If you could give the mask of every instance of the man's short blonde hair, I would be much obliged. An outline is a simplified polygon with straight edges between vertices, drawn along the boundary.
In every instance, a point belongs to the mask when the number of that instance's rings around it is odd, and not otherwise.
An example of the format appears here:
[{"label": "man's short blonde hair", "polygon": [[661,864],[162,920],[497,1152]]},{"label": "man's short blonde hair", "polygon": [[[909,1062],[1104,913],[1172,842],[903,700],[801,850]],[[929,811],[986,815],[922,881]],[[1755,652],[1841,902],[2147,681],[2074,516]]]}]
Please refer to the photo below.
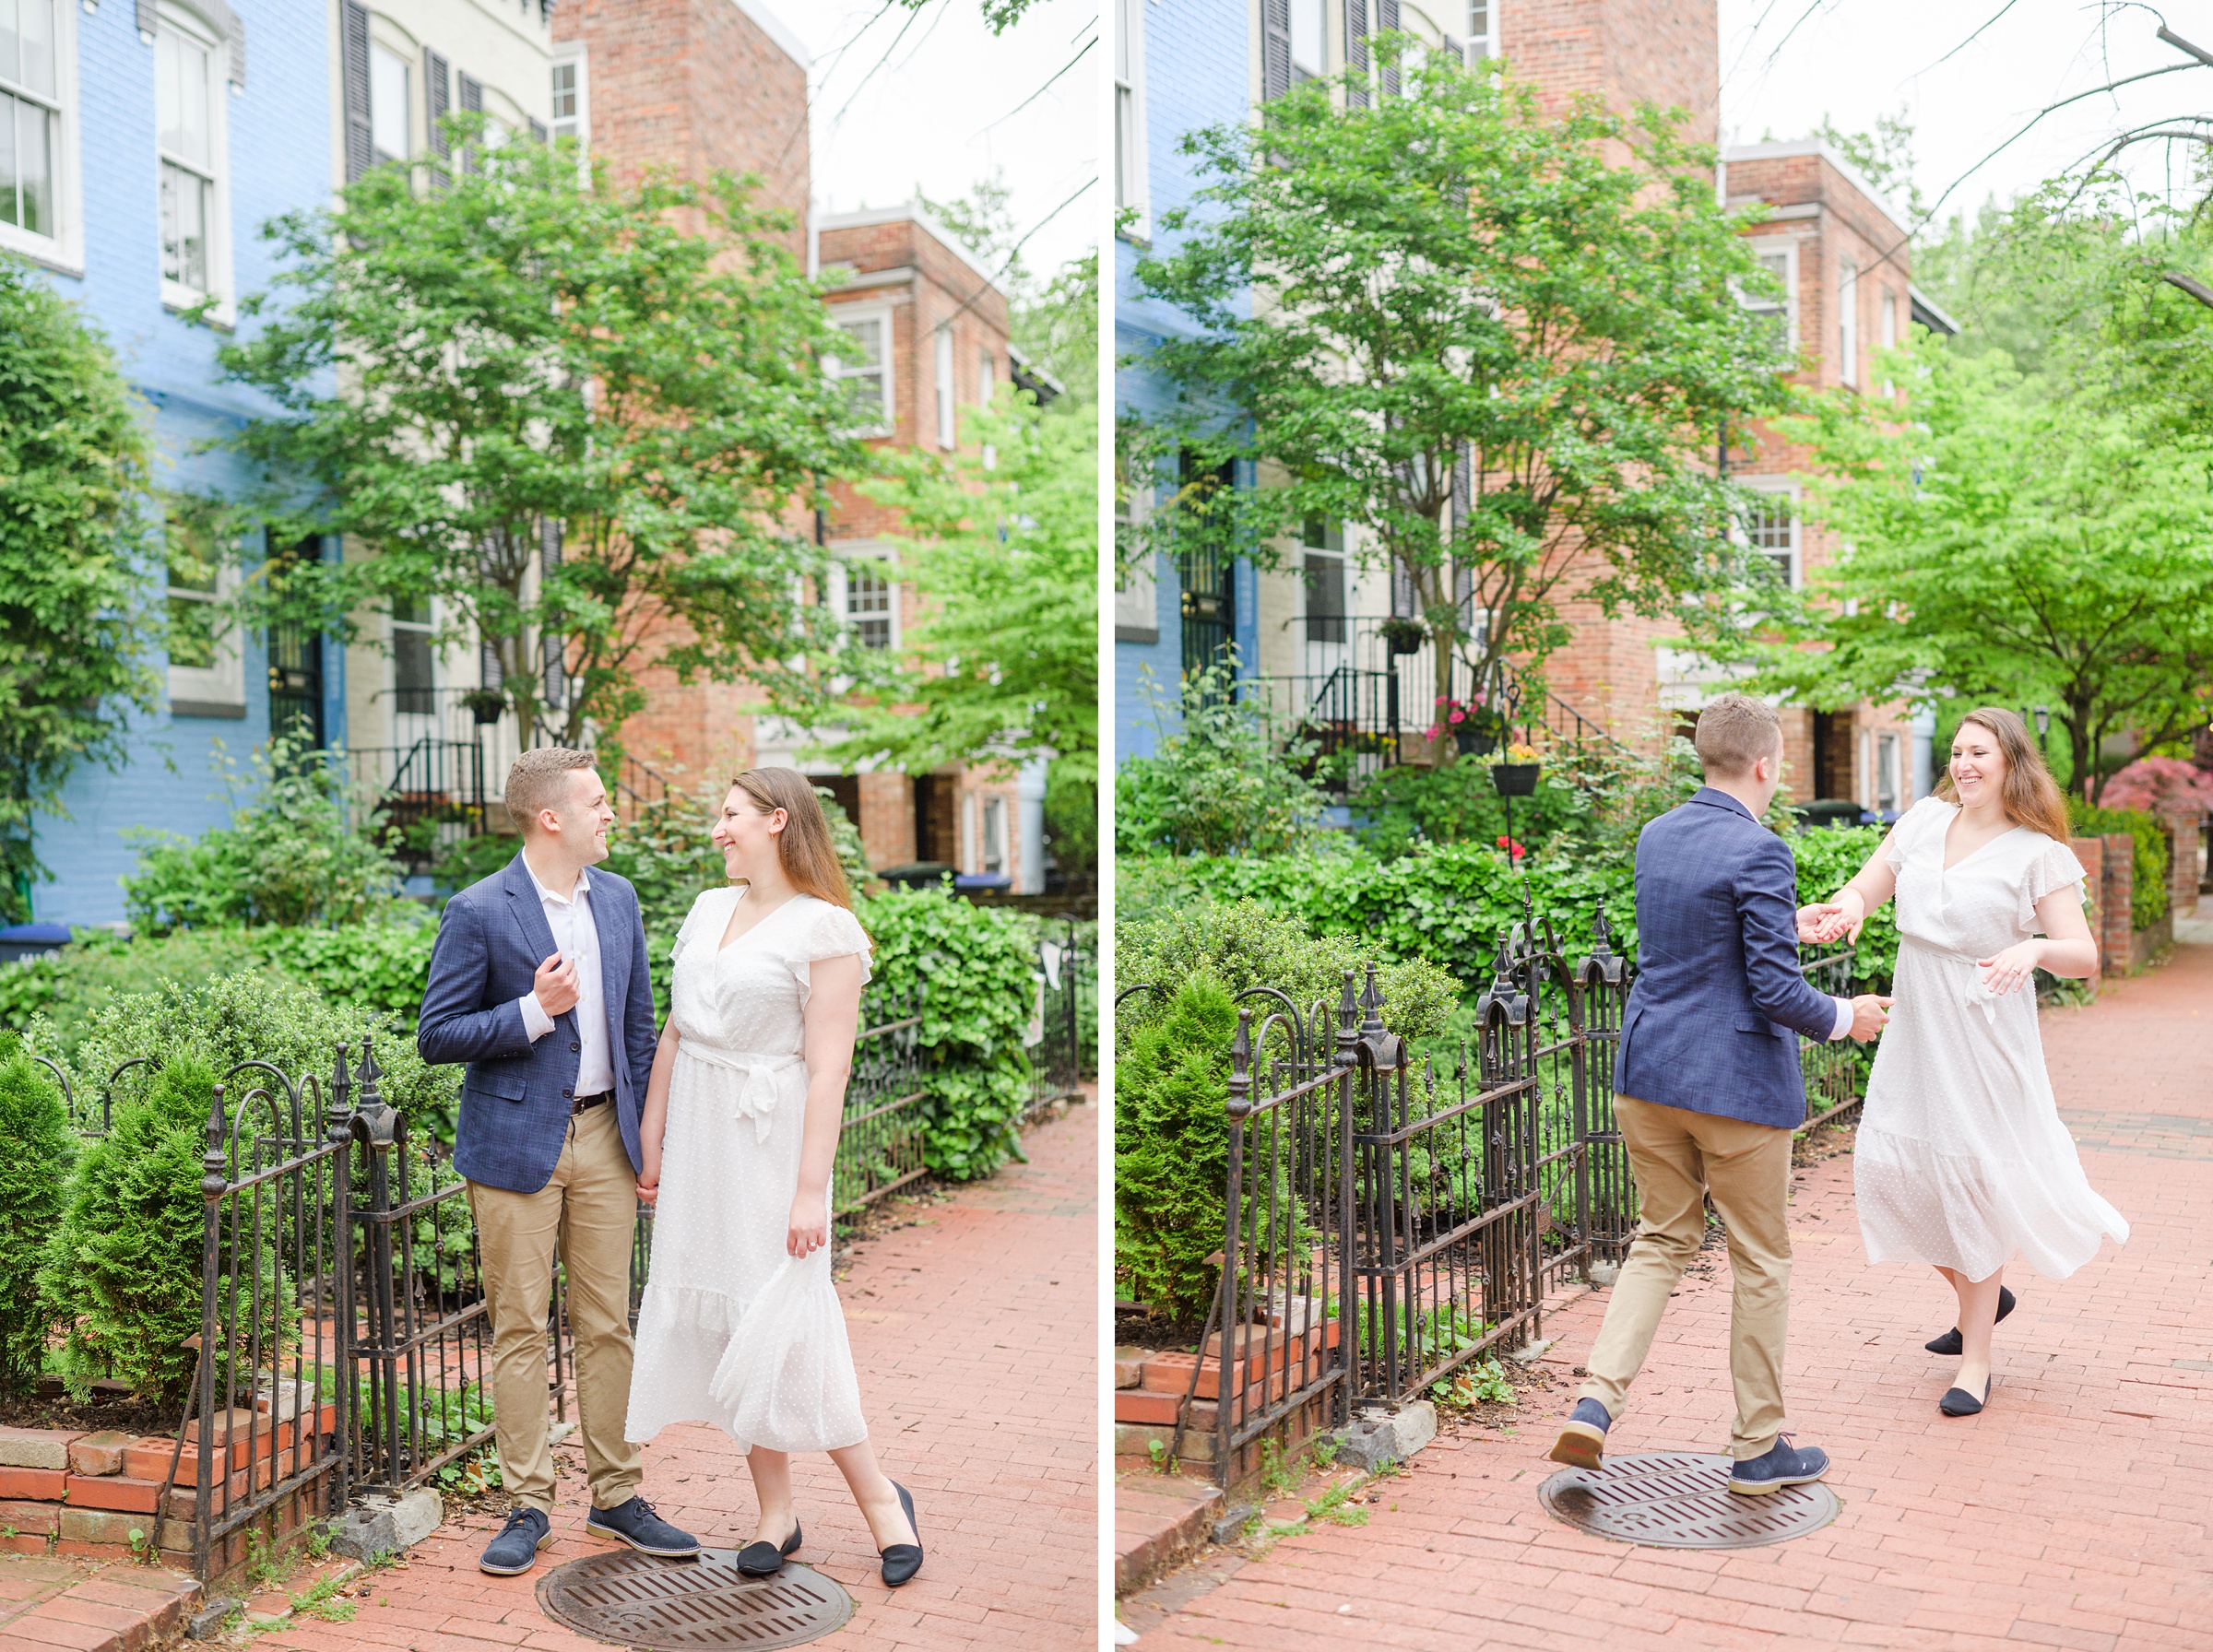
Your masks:
[{"label": "man's short blonde hair", "polygon": [[1782,740],[1781,720],[1776,709],[1751,696],[1733,692],[1722,695],[1707,705],[1698,715],[1693,743],[1706,774],[1733,778],[1746,774],[1761,757],[1780,758]]},{"label": "man's short blonde hair", "polygon": [[558,747],[532,749],[521,754],[510,769],[504,789],[504,805],[512,821],[519,831],[527,832],[544,808],[561,809],[567,801],[567,773],[594,769],[596,761],[590,752]]}]

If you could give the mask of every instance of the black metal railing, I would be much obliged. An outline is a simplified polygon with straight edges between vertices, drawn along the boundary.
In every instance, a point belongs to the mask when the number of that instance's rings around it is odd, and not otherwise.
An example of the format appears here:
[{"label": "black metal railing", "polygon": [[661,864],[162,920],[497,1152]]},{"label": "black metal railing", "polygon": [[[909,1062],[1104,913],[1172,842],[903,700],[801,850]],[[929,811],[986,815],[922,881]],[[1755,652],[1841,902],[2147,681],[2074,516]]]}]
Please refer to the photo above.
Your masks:
[{"label": "black metal railing", "polygon": [[1083,1082],[1096,1076],[1096,976],[1092,950],[1077,922],[1071,919],[1059,926],[1048,925],[1039,946],[1037,1014],[1029,1050],[1032,1070],[1032,1095],[1025,1113],[1032,1118],[1058,1102],[1081,1096]]},{"label": "black metal railing", "polygon": [[[1395,1405],[1422,1396],[1478,1358],[1542,1339],[1546,1303],[1559,1288],[1624,1257],[1636,1228],[1637,1200],[1626,1149],[1614,1119],[1614,1057],[1633,969],[1614,949],[1603,908],[1594,914],[1588,946],[1572,951],[1546,926],[1519,923],[1501,935],[1472,1044],[1462,1044],[1449,1068],[1412,1060],[1404,1041],[1386,1029],[1374,965],[1362,982],[1347,971],[1336,1003],[1301,1007],[1273,987],[1242,993],[1227,1089],[1228,1162],[1220,1276],[1172,1449],[1180,1455],[1189,1428],[1211,1432],[1213,1476],[1237,1485],[1364,1404]],[[1805,1043],[1810,1129],[1842,1119],[1860,1102],[1864,1068],[1859,1045]],[[1805,950],[1806,978],[1840,996],[1853,986],[1853,952]]]}]

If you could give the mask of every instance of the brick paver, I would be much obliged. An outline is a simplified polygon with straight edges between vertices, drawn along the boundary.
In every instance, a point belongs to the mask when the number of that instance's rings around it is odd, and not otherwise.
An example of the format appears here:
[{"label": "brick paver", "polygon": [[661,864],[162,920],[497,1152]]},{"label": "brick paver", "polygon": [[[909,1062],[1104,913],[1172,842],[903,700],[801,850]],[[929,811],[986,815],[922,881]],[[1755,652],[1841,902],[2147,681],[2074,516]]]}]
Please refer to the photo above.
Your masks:
[{"label": "brick paver", "polygon": [[[2194,945],[2148,975],[2109,985],[2094,1006],[2046,1014],[2043,1037],[2057,1094],[2081,1142],[2091,1182],[2131,1221],[2132,1237],[2061,1283],[2021,1272],[2019,1309],[1999,1331],[1996,1393],[1982,1417],[1952,1421],[1935,1410],[1952,1366],[1920,1345],[1951,1320],[1951,1294],[1925,1268],[1866,1264],[1852,1210],[1849,1155],[1798,1174],[1792,1224],[1796,1258],[1788,1375],[1793,1429],[1831,1451],[1842,1516],[1820,1532],[1775,1547],[1720,1553],[1627,1547],[1582,1535],[1544,1514],[1535,1501],[1557,1412],[1532,1410],[1516,1437],[1471,1430],[1422,1451],[1362,1528],[1321,1527],[1184,1594],[1173,1614],[1144,1628],[1141,1646],[1477,1648],[1865,1646],[1982,1652],[2049,1646],[2111,1652],[2213,1648],[2213,946]],[[1725,1264],[1686,1280],[1614,1440],[1618,1449],[1725,1449],[1731,1408],[1725,1353],[1730,1285]],[[1578,1298],[1547,1319],[1551,1363],[1565,1378],[1590,1349],[1604,1305],[1603,1293]]]},{"label": "brick paver", "polygon": [[[922,1221],[864,1245],[841,1290],[870,1432],[887,1470],[914,1493],[928,1562],[917,1580],[894,1592],[882,1587],[868,1531],[826,1456],[799,1457],[793,1466],[806,1544],[799,1559],[839,1581],[858,1600],[856,1617],[822,1646],[882,1648],[1020,1647],[1028,1652],[1094,1646],[1098,1596],[1096,1217],[1099,1108],[1082,1104],[1024,1138],[1029,1159],[939,1204],[917,1207]],[[531,1575],[505,1580],[482,1575],[474,1564],[496,1520],[454,1519],[383,1575],[352,1622],[300,1624],[259,1637],[262,1652],[485,1652],[493,1645],[561,1652],[604,1647],[555,1625],[538,1610],[532,1586],[554,1565],[609,1548],[582,1530],[586,1503],[579,1448],[564,1442],[556,1537]],[[754,1503],[743,1462],[719,1430],[689,1424],[667,1430],[647,1451],[645,1493],[666,1516],[718,1548],[750,1540]]]}]

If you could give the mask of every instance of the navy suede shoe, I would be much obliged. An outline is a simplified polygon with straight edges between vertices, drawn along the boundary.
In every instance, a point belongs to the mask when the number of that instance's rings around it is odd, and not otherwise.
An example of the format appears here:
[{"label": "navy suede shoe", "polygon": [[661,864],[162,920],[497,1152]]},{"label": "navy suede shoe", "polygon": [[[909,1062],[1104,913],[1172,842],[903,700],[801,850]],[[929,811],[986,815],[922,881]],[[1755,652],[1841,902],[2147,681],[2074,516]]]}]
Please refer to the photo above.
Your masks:
[{"label": "navy suede shoe", "polygon": [[701,1546],[696,1539],[659,1518],[649,1503],[636,1495],[622,1504],[608,1509],[594,1508],[587,1518],[586,1530],[595,1535],[622,1541],[645,1553],[664,1558],[684,1558],[697,1555]]},{"label": "navy suede shoe", "polygon": [[496,1575],[516,1575],[533,1567],[538,1551],[552,1540],[549,1516],[534,1508],[517,1507],[512,1512],[501,1532],[483,1552],[479,1561],[480,1571]]},{"label": "navy suede shoe", "polygon": [[1549,1455],[1551,1460],[1595,1472],[1603,1466],[1604,1441],[1611,1419],[1601,1401],[1586,1397],[1578,1402]]},{"label": "navy suede shoe", "polygon": [[1782,1488],[1819,1481],[1827,1472],[1830,1463],[1825,1452],[1814,1447],[1800,1448],[1793,1446],[1788,1434],[1781,1434],[1764,1456],[1734,1463],[1727,1489],[1734,1493],[1757,1495],[1769,1493]]}]

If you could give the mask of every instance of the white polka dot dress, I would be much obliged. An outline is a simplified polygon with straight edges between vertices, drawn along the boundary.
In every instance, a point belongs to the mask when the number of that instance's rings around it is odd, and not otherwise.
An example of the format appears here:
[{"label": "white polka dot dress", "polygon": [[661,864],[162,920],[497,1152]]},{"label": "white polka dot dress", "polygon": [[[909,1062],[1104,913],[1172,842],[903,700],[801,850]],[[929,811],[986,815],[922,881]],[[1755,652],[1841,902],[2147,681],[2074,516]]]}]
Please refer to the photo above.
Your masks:
[{"label": "white polka dot dress", "polygon": [[1946,870],[1944,840],[1957,806],[1931,797],[1914,806],[1896,827],[1888,861],[1897,876],[1897,919],[1901,937],[1890,1014],[1870,1077],[1853,1155],[1856,1202],[1865,1250],[1874,1262],[1914,1260],[1956,1268],[1970,1280],[1987,1279],[2018,1253],[2041,1275],[2064,1279],[2095,1256],[2104,1236],[2125,1243],[2128,1224],[2089,1184],[2074,1141],[2059,1115],[2041,1053],[2033,990],[1992,995],[1975,962],[2034,935],[2036,903],[2051,891],[2083,883],[2084,870],[2067,847],[2027,827],[2016,827]]},{"label": "white polka dot dress", "polygon": [[744,890],[724,888],[699,896],[673,947],[672,1015],[680,1038],[670,1091],[649,1270],[637,1326],[626,1439],[645,1442],[672,1422],[703,1421],[722,1428],[743,1450],[823,1451],[858,1444],[868,1436],[828,1246],[797,1261],[786,1253],[807,1101],[803,1012],[814,961],[859,954],[867,979],[868,939],[851,912],[811,896],[793,896],[726,948],[718,946]]}]

